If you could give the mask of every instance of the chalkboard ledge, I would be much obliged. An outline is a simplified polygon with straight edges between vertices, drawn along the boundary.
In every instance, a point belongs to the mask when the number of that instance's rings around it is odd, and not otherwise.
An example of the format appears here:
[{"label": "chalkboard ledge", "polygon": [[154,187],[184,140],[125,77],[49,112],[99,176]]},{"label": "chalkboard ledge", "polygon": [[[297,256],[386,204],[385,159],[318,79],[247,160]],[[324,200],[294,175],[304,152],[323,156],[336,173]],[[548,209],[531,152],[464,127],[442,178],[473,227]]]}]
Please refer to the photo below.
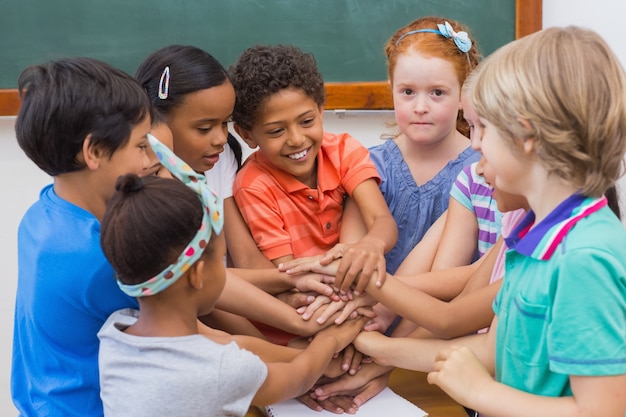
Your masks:
[{"label": "chalkboard ledge", "polygon": [[[386,81],[374,82],[326,83],[326,102],[325,109],[330,110],[338,110],[342,109],[349,110],[376,110],[393,109],[393,104],[392,97],[389,85]],[[0,116],[8,116],[17,115],[20,105],[20,101],[17,89],[0,89]]]},{"label": "chalkboard ledge", "polygon": [[20,105],[20,101],[17,89],[0,89],[0,116],[12,116],[17,115]]},{"label": "chalkboard ledge", "polygon": [[378,110],[393,109],[393,100],[390,86],[387,81],[380,81],[378,82],[363,82],[341,83],[326,83],[326,102],[325,109],[330,110],[336,110],[340,109],[351,110]]}]

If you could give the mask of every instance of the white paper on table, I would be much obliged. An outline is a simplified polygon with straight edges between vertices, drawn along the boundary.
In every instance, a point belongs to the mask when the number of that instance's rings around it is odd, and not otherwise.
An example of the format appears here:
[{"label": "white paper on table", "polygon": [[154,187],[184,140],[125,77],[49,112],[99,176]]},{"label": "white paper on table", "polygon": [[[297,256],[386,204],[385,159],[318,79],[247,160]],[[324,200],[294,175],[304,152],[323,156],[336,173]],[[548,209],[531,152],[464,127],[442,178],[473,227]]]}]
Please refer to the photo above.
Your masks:
[{"label": "white paper on table", "polygon": [[[386,415],[408,417],[424,417],[429,415],[425,411],[394,392],[388,387],[361,406],[355,415],[362,417],[378,417]],[[265,414],[270,417],[325,417],[330,416],[337,417],[337,414],[324,410],[319,412],[311,409],[296,399],[291,399],[279,403],[264,407]]]}]

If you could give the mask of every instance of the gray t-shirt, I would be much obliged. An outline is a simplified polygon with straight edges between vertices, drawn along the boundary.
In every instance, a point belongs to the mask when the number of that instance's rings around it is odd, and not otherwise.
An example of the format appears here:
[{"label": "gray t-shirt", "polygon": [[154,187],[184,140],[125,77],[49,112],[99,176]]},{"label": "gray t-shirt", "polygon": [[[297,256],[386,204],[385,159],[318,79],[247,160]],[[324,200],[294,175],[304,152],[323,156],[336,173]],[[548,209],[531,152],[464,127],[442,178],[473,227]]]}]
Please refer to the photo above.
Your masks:
[{"label": "gray t-shirt", "polygon": [[127,334],[121,331],[136,322],[139,312],[133,309],[123,309],[112,314],[97,334],[100,340],[99,363],[101,394],[105,417],[180,416],[190,417],[199,416],[245,416],[252,399],[267,376],[267,367],[257,356],[241,348],[234,342],[224,345],[220,345],[201,335],[194,335],[178,337],[140,337]]}]

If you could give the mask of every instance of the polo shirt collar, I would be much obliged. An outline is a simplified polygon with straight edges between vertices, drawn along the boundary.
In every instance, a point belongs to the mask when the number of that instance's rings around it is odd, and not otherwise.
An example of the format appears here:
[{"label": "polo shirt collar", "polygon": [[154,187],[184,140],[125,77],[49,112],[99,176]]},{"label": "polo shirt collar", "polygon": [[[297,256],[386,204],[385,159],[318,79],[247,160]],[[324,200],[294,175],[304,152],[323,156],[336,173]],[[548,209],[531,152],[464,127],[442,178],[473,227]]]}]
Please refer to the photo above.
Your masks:
[{"label": "polo shirt collar", "polygon": [[541,260],[546,260],[550,259],[571,228],[580,220],[608,205],[605,197],[595,198],[586,197],[580,194],[573,194],[556,207],[547,217],[534,227],[535,213],[531,210],[515,228],[509,237],[504,238],[507,246],[524,255]]}]

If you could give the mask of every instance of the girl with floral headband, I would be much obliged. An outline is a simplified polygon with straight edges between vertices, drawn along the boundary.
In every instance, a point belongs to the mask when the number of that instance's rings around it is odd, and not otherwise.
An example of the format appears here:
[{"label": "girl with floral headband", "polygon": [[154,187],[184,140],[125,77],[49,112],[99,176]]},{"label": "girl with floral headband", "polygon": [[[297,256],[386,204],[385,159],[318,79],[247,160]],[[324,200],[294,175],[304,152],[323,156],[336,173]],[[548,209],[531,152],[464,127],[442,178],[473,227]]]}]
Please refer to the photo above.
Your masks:
[{"label": "girl with floral headband", "polygon": [[305,351],[274,345],[255,337],[233,336],[220,331],[198,326],[197,317],[211,312],[225,284],[226,276],[222,260],[226,249],[222,233],[223,221],[221,200],[205,185],[204,178],[175,156],[168,148],[149,136],[151,144],[162,163],[178,180],[153,176],[142,179],[133,173],[118,178],[116,190],[102,220],[101,239],[103,251],[114,267],[120,289],[127,295],[138,298],[139,310],[123,309],[112,314],[98,334],[100,341],[99,363],[101,394],[105,416],[151,416],[155,415],[216,416],[244,416],[251,403],[266,405],[299,395],[309,389],[328,367],[334,355],[345,347],[361,329],[365,319],[349,320],[341,326],[333,326],[318,333]]}]

